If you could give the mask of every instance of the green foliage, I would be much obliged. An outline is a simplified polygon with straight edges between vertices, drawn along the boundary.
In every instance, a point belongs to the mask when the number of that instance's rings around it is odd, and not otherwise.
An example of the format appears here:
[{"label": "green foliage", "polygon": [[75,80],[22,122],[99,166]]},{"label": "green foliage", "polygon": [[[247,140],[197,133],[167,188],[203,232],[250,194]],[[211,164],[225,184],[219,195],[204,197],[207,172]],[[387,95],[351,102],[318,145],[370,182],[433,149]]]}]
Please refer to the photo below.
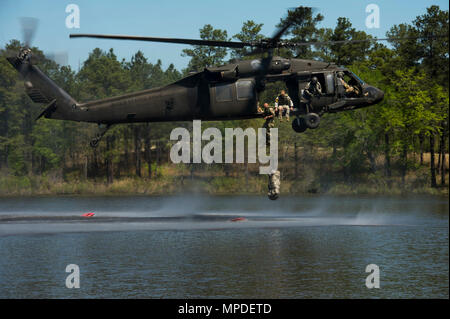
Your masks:
[{"label": "green foliage", "polygon": [[[242,42],[258,42],[262,40],[264,36],[260,34],[263,24],[258,24],[251,20],[247,20],[243,25],[240,33],[234,35],[233,38]],[[251,59],[257,57],[249,54],[252,49],[246,48],[241,49],[237,49],[233,50],[231,54],[232,58],[239,59]]]},{"label": "green foliage", "polygon": [[[185,72],[186,73],[192,70],[201,71],[207,66],[213,66],[217,65],[222,64],[227,54],[227,49],[220,47],[198,46],[194,46],[194,49],[183,49],[183,56],[187,56],[191,57],[189,64]],[[227,31],[218,29],[214,29],[212,25],[206,24],[200,31],[200,38],[204,40],[224,41],[228,40],[227,35]]]},{"label": "green foliage", "polygon": [[[290,40],[294,42],[313,42],[317,40],[319,31],[317,28],[317,24],[321,22],[325,18],[320,14],[314,15],[313,9],[306,7],[300,7],[293,10],[289,10],[288,15],[285,19],[281,19],[280,23],[278,27],[282,28],[287,21],[293,22],[292,27],[287,31],[286,35],[290,35],[292,36]],[[297,57],[306,59],[315,57],[311,47],[307,46],[303,46],[297,48],[293,50],[292,55]]]},{"label": "green foliage", "polygon": [[82,87],[81,92],[81,100],[85,100],[103,98],[118,95],[121,93],[128,92],[131,86],[131,74],[125,71],[122,65],[118,60],[112,49],[107,53],[98,48],[96,48],[90,53],[88,58],[84,63],[82,68],[78,73],[79,82]]},{"label": "green foliage", "polygon": [[[330,45],[331,55],[330,53],[330,58],[339,65],[349,66],[356,61],[364,61],[370,50],[372,45],[371,42],[359,42],[361,43],[345,44],[336,44]],[[372,37],[361,31],[357,31],[352,25],[348,18],[344,18],[340,17],[334,30],[330,37],[330,41],[361,40],[369,39]]]},{"label": "green foliage", "polygon": [[[277,50],[276,54],[287,57],[313,58],[345,65],[364,80],[384,91],[386,99],[371,108],[322,116],[319,129],[297,134],[291,128],[290,123],[279,123],[280,163],[285,166],[283,173],[292,193],[316,191],[369,193],[390,191],[393,180],[401,175],[404,181],[410,179],[409,190],[427,190],[432,177],[415,155],[429,151],[430,141],[436,140],[444,152],[448,152],[448,113],[449,107],[448,78],[448,38],[437,38],[399,40],[394,38],[448,34],[448,11],[442,11],[436,6],[432,6],[411,22],[392,26],[386,36],[391,37],[390,47],[371,42],[341,45],[319,45]],[[22,45],[18,40],[12,40],[0,53],[0,188],[16,191],[38,189],[45,192],[80,193],[93,191],[105,182],[107,163],[112,162],[114,178],[120,178],[112,187],[115,194],[129,191],[154,192],[162,183],[167,190],[174,188],[173,176],[191,174],[190,167],[165,165],[169,148],[168,137],[173,127],[191,128],[192,123],[180,122],[116,125],[109,131],[97,150],[93,151],[87,144],[96,129],[91,124],[41,119],[33,121],[42,110],[29,99],[16,72],[3,57],[9,52],[17,52]],[[66,91],[80,101],[109,97],[129,92],[163,86],[178,80],[189,71],[224,63],[231,52],[230,58],[251,59],[259,55],[248,55],[249,49],[230,50],[215,47],[196,46],[183,50],[183,55],[191,58],[187,68],[181,72],[171,64],[164,70],[160,59],[153,63],[139,50],[128,60],[119,61],[112,48],[106,52],[97,48],[93,50],[78,72],[47,59],[39,48],[32,48],[39,67]],[[305,42],[371,39],[365,32],[356,30],[347,18],[338,18],[334,28],[318,28],[323,16],[303,7],[288,14],[295,24],[285,36],[290,41]],[[218,192],[236,191],[236,185],[247,183],[224,164],[217,169],[201,171],[214,177],[200,183],[206,188],[210,185]],[[260,41],[262,25],[248,19],[243,24],[240,32],[232,36],[233,40],[248,42]],[[211,126],[219,128],[224,136],[225,127],[262,127],[263,119],[203,123],[203,128]],[[272,105],[280,90],[286,88],[283,82],[269,83],[259,97],[260,104],[267,102]],[[218,29],[209,24],[200,29],[200,39],[228,41],[227,31]],[[292,175],[294,160],[287,150],[295,144],[302,149],[297,181]],[[265,188],[261,180],[250,176],[249,187]],[[66,186],[57,184],[62,180],[78,182]],[[142,179],[136,177],[137,165],[141,166]],[[399,192],[409,188],[399,183]],[[147,185],[145,178],[151,178],[154,183]],[[358,182],[366,185],[359,188],[355,186]]]}]

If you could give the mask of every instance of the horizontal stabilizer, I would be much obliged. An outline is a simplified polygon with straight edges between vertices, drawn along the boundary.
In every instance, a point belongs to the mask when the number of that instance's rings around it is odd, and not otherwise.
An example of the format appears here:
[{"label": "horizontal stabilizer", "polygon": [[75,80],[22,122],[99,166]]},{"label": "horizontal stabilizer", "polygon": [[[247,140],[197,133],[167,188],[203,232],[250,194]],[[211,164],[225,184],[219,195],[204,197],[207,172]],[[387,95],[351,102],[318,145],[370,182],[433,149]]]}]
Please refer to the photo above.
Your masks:
[{"label": "horizontal stabilizer", "polygon": [[49,117],[51,113],[53,113],[56,109],[56,99],[55,99],[51,101],[46,107],[39,115],[36,119],[36,121],[42,117],[42,116]]}]

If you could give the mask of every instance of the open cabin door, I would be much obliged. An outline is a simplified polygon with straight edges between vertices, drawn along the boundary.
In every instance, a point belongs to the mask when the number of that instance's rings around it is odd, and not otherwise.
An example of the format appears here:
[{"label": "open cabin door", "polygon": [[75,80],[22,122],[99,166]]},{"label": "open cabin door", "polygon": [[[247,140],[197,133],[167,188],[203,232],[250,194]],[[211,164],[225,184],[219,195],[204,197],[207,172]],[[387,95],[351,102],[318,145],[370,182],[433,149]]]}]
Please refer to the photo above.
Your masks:
[{"label": "open cabin door", "polygon": [[336,97],[336,82],[335,73],[332,71],[324,71],[320,72],[313,72],[305,74],[300,75],[297,79],[298,90],[300,105],[299,109],[301,113],[306,113],[305,103],[306,105],[307,101],[304,95],[304,89],[314,76],[317,77],[322,89],[322,95],[318,96],[313,96],[311,100],[312,108],[311,112],[319,112],[322,108],[335,102],[337,98]]}]

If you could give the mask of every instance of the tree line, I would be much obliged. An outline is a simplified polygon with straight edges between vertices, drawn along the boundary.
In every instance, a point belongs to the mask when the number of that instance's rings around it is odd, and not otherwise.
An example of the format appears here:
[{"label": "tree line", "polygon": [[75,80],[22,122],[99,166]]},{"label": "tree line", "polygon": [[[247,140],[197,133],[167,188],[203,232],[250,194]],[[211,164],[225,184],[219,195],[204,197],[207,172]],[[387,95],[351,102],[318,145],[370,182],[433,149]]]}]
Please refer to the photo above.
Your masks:
[{"label": "tree line", "polygon": [[[287,124],[279,125],[279,137],[281,145],[296,145],[294,157],[298,160],[297,145],[312,150],[308,161],[319,161],[318,149],[329,150],[326,161],[329,170],[339,173],[344,181],[352,184],[355,176],[371,176],[390,183],[398,177],[400,185],[408,184],[411,173],[417,180],[419,175],[431,188],[446,184],[448,144],[449,71],[448,34],[448,12],[431,5],[424,13],[410,22],[392,26],[386,35],[392,39],[389,43],[365,42],[341,45],[312,45],[292,49],[284,48],[277,50],[276,54],[288,58],[314,59],[332,62],[347,67],[364,80],[385,91],[385,99],[378,105],[369,108],[324,116],[319,129],[297,134]],[[97,149],[91,149],[87,143],[95,135],[96,125],[83,123],[42,119],[34,121],[41,109],[28,98],[18,74],[3,57],[10,52],[18,52],[23,43],[12,39],[0,52],[0,157],[0,180],[9,177],[26,178],[32,176],[51,175],[69,182],[80,178],[113,181],[113,177],[130,176],[150,178],[162,175],[161,165],[168,162],[169,134],[174,127],[181,126],[189,127],[192,123],[143,123],[116,125],[109,131]],[[79,70],[72,70],[70,66],[61,66],[47,58],[39,48],[32,48],[34,56],[38,56],[38,67],[78,101],[86,101],[166,85],[206,66],[223,64],[235,59],[251,59],[259,55],[249,55],[248,49],[232,49],[198,46],[182,50],[182,55],[191,58],[186,68],[178,71],[172,63],[165,70],[160,59],[154,64],[139,50],[128,60],[119,60],[112,49],[106,52],[95,48]],[[318,41],[362,40],[372,38],[363,31],[356,30],[348,18],[339,17],[334,28],[320,28],[323,16],[306,9],[289,11],[289,17],[295,23],[286,35],[288,40],[301,42]],[[250,20],[243,23],[241,31],[230,37],[226,30],[217,29],[208,23],[200,30],[200,38],[206,40],[257,41],[264,38],[261,32],[263,24]],[[256,128],[262,126],[262,120],[253,120],[209,123],[221,129],[235,126]],[[259,98],[260,102],[272,103],[284,83],[270,83]],[[306,163],[305,169],[313,170],[315,175],[323,176],[321,165]],[[230,170],[224,165],[217,165],[218,170]],[[300,175],[295,163],[295,179]],[[448,35],[434,39],[433,35]],[[424,174],[425,163],[429,166]]]}]

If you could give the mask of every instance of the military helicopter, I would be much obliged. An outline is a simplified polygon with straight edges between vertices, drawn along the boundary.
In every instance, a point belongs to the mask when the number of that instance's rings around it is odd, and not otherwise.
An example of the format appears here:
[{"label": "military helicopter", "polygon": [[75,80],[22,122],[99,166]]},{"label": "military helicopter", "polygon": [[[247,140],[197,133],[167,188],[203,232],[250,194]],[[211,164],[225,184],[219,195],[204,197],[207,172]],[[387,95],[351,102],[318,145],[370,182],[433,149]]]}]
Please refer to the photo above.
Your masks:
[{"label": "military helicopter", "polygon": [[[145,41],[236,48],[252,48],[250,55],[265,54],[262,58],[238,61],[220,66],[205,67],[202,71],[193,73],[167,86],[140,91],[115,97],[80,103],[59,87],[34,64],[28,43],[18,54],[7,59],[24,79],[26,92],[34,102],[47,104],[37,119],[44,118],[95,123],[99,124],[99,131],[89,144],[96,148],[101,138],[112,125],[122,123],[205,120],[222,120],[245,119],[262,117],[262,113],[258,108],[258,96],[265,88],[266,82],[284,81],[294,105],[291,115],[295,116],[291,127],[297,132],[304,132],[307,128],[314,129],[318,127],[322,114],[351,110],[376,104],[383,99],[384,93],[379,89],[366,83],[348,69],[338,66],[333,63],[295,58],[288,59],[273,55],[275,50],[281,48],[294,48],[322,44],[343,44],[355,42],[389,39],[380,39],[345,41],[311,42],[301,43],[281,40],[282,35],[293,25],[294,21],[287,19],[271,38],[255,42],[241,42],[115,35],[89,34],[71,34],[69,38],[90,38]],[[322,95],[313,96],[309,104],[303,93],[305,87],[313,77],[317,78],[323,89]],[[348,95],[338,80],[337,73],[347,76],[349,85],[355,86],[357,94]]]}]

